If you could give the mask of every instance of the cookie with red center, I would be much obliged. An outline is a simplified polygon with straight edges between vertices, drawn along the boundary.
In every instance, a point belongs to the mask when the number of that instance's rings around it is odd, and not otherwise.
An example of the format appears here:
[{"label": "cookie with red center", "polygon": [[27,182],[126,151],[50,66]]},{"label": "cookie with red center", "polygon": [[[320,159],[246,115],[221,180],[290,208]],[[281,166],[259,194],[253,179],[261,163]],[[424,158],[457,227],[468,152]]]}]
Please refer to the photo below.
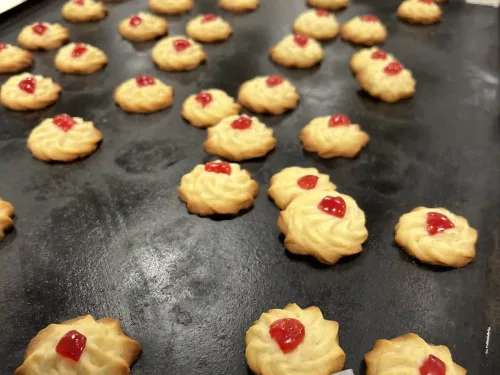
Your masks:
[{"label": "cookie with red center", "polygon": [[252,11],[256,10],[259,6],[260,0],[219,0],[219,6],[225,10],[235,13],[240,13]]},{"label": "cookie with red center", "polygon": [[367,375],[398,374],[433,375],[466,375],[467,371],[463,368],[454,362],[450,350],[445,346],[438,346],[430,344],[414,333],[409,333],[402,336],[389,340],[377,340],[372,350],[364,356],[367,368]]},{"label": "cookie with red center", "polygon": [[382,66],[384,67],[395,60],[393,55],[383,50],[376,47],[370,48],[365,48],[353,54],[353,55],[350,61],[350,66],[352,70],[355,74],[368,67],[373,66]]},{"label": "cookie with red center", "polygon": [[162,70],[171,71],[186,71],[193,70],[206,60],[206,56],[202,46],[194,40],[184,36],[180,35],[179,36],[175,36],[164,38],[157,43],[152,52],[152,59]]},{"label": "cookie with red center", "polygon": [[23,364],[15,371],[14,375],[52,374],[59,375],[94,374],[97,368],[106,368],[107,373],[118,374],[129,374],[131,366],[140,354],[141,347],[138,342],[126,336],[122,330],[118,320],[107,318],[96,320],[91,316],[87,315],[63,322],[59,324],[52,324],[41,331],[33,338],[28,346]]},{"label": "cookie with red center", "polygon": [[71,74],[77,74],[86,75],[94,73],[97,71],[102,69],[107,63],[108,59],[105,53],[101,50],[91,45],[82,43],[71,43],[59,49],[59,50],[55,58],[55,65],[58,70],[64,73]]},{"label": "cookie with red center", "polygon": [[475,246],[477,239],[477,231],[470,227],[466,219],[443,208],[436,208],[418,207],[401,217],[395,228],[395,235],[396,243],[406,250],[408,254],[424,263],[457,268],[465,266],[474,260],[475,254]]},{"label": "cookie with red center", "polygon": [[251,117],[235,115],[227,117],[222,120],[216,125],[208,129],[207,138],[204,144],[205,151],[213,155],[219,156],[232,161],[240,161],[264,156],[276,147],[276,140],[273,135],[273,130],[261,122],[255,117]]},{"label": "cookie with red center", "polygon": [[295,109],[299,101],[300,96],[294,85],[290,82],[282,77],[275,75],[268,76],[260,76],[245,82],[239,87],[238,98],[239,103],[253,112],[258,113],[267,113],[277,115],[281,114],[289,110]]},{"label": "cookie with red center", "polygon": [[240,165],[216,160],[216,161],[198,165],[193,170],[182,177],[181,183],[178,189],[180,199],[186,203],[188,211],[201,216],[205,216],[217,214],[230,215],[236,215],[242,210],[250,208],[254,203],[254,199],[259,190],[257,182],[252,179],[249,173],[245,170],[241,169]]},{"label": "cookie with red center", "polygon": [[160,80],[151,76],[141,75],[134,78],[130,79],[121,84],[115,89],[114,96],[115,102],[124,110],[128,112],[141,113],[153,113],[170,107],[173,103],[174,92],[173,87],[165,84]]},{"label": "cookie with red center", "polygon": [[194,126],[204,128],[218,124],[224,118],[238,114],[241,110],[241,106],[233,100],[234,99],[221,90],[215,89],[208,89],[191,95],[184,101],[182,109],[182,116]]},{"label": "cookie with red center", "polygon": [[339,345],[339,324],[335,321],[326,320],[319,308],[313,306],[302,310],[297,304],[289,304],[283,309],[273,309],[261,315],[246,332],[245,341],[246,346],[245,355],[249,368],[253,373],[263,375],[287,375],[291,374],[312,375],[330,375],[339,371],[343,368],[345,360],[345,354]]},{"label": "cookie with red center", "polygon": [[315,168],[289,167],[282,170],[278,173],[272,176],[268,193],[270,197],[281,210],[285,209],[293,199],[305,192],[315,189],[318,190],[336,190],[336,185],[330,182],[330,178],[327,174],[322,174]]},{"label": "cookie with red center", "polygon": [[139,42],[153,40],[164,35],[168,32],[168,23],[164,18],[145,12],[139,12],[141,13],[134,14],[121,21],[118,28],[121,35],[126,39]]},{"label": "cookie with red center", "polygon": [[19,47],[4,43],[0,43],[0,74],[9,73],[15,73],[20,71],[32,65],[34,59],[33,55],[29,52]]},{"label": "cookie with red center", "polygon": [[369,14],[355,17],[344,24],[340,31],[342,38],[356,44],[366,45],[370,46],[384,42],[387,36],[387,30],[384,24],[374,15]]},{"label": "cookie with red center", "polygon": [[337,10],[342,9],[347,7],[349,3],[349,0],[306,0],[307,4],[312,7],[316,8],[333,10]]},{"label": "cookie with red center", "polygon": [[163,14],[181,14],[189,11],[193,8],[194,4],[193,0],[149,0],[149,9],[156,13]]},{"label": "cookie with red center", "polygon": [[334,15],[326,10],[320,9],[321,10],[311,9],[300,14],[294,22],[293,27],[294,33],[305,35],[318,40],[327,40],[335,38],[339,31],[339,25]]},{"label": "cookie with red center", "polygon": [[229,38],[232,33],[232,29],[230,24],[222,18],[213,14],[207,14],[203,15],[200,15],[189,21],[186,27],[186,34],[195,40],[206,43],[220,42]]},{"label": "cookie with red center", "polygon": [[4,238],[6,234],[5,232],[13,228],[14,224],[12,218],[15,212],[13,206],[9,202],[5,201],[0,198],[0,242]]},{"label": "cookie with red center", "polygon": [[90,22],[99,20],[103,19],[106,15],[107,11],[106,7],[100,2],[93,0],[70,0],[62,6],[62,14],[65,19],[71,22],[79,23]]},{"label": "cookie with red center", "polygon": [[58,98],[61,91],[61,86],[53,82],[51,78],[46,78],[40,75],[33,75],[28,73],[24,73],[19,75],[13,76],[6,81],[2,86],[0,92],[1,101],[4,106],[10,109],[20,111],[38,110],[46,107],[54,103]]},{"label": "cookie with red center", "polygon": [[422,0],[404,0],[399,6],[397,12],[398,17],[407,22],[413,24],[432,24],[440,22],[442,15],[442,11],[440,7],[434,1]]},{"label": "cookie with red center", "polygon": [[290,34],[275,45],[270,51],[270,55],[273,61],[286,67],[303,68],[310,68],[319,63],[323,60],[324,54],[323,48],[319,42],[302,34]]},{"label": "cookie with red center", "polygon": [[44,22],[38,22],[29,25],[23,28],[17,38],[19,44],[23,47],[30,50],[36,50],[40,49],[45,50],[49,50],[58,48],[66,42],[69,38],[69,30],[61,25],[59,24],[52,24]]}]

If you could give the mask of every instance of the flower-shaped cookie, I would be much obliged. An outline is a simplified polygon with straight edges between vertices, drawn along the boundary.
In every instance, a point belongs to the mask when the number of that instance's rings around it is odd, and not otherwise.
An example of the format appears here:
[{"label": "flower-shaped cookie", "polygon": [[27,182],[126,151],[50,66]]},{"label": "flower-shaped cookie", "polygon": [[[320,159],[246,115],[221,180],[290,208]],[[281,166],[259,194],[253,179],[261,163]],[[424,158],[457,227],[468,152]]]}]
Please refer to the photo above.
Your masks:
[{"label": "flower-shaped cookie", "polygon": [[260,0],[219,0],[219,6],[224,9],[228,11],[238,13],[252,11],[256,10],[259,6]]},{"label": "flower-shaped cookie", "polygon": [[14,208],[10,203],[5,201],[0,198],[0,242],[5,236],[5,231],[11,229],[14,225],[12,218],[14,215]]},{"label": "flower-shaped cookie", "polygon": [[14,73],[22,70],[28,67],[32,64],[34,60],[33,55],[29,52],[21,48],[8,44],[0,43],[0,74],[7,73]]},{"label": "flower-shaped cookie", "polygon": [[466,370],[457,364],[453,362],[452,356],[449,349],[445,346],[437,346],[429,344],[417,335],[411,333],[389,340],[378,340],[372,350],[364,356],[367,368],[367,375],[399,374],[418,375],[466,375]]},{"label": "flower-shaped cookie", "polygon": [[387,36],[387,30],[384,24],[379,19],[379,18],[373,15],[364,15],[355,17],[343,25],[340,31],[342,38],[356,44],[368,45],[369,46],[383,42]]},{"label": "flower-shaped cookie", "polygon": [[361,70],[357,75],[357,79],[365,91],[369,93],[371,96],[379,98],[386,102],[391,103],[414,96],[416,83],[410,70],[407,69],[399,62],[395,60],[382,65],[377,64],[373,66],[369,66],[365,69]]},{"label": "flower-shaped cookie", "polygon": [[319,190],[336,190],[336,185],[330,182],[329,176],[325,174],[321,174],[316,168],[289,167],[272,176],[268,193],[269,195],[280,209],[284,210],[294,198],[306,192],[314,189]]},{"label": "flower-shaped cookie", "polygon": [[470,227],[466,219],[462,217],[458,216],[443,208],[434,208],[418,207],[401,217],[395,228],[395,236],[396,242],[408,252],[412,256],[425,263],[436,265],[454,267],[462,267],[473,261],[475,254],[475,244],[477,240],[477,231]]},{"label": "flower-shaped cookie", "polygon": [[152,60],[162,69],[168,71],[188,71],[194,69],[207,59],[202,46],[193,40],[184,36],[174,36],[165,38],[158,42],[152,52]]},{"label": "flower-shaped cookie", "polygon": [[107,10],[103,4],[94,0],[70,0],[62,7],[62,14],[65,19],[71,22],[79,23],[82,22],[87,22],[101,20],[106,16]]},{"label": "flower-shaped cookie", "polygon": [[119,23],[119,31],[122,36],[128,40],[140,42],[141,41],[146,41],[155,39],[166,34],[168,30],[168,24],[166,20],[158,16],[143,12],[132,15]]},{"label": "flower-shaped cookie", "polygon": [[335,10],[342,9],[347,7],[349,3],[349,0],[307,0],[308,5],[316,8],[327,9]]},{"label": "flower-shaped cookie", "polygon": [[117,104],[125,111],[139,113],[152,113],[170,107],[173,102],[173,87],[166,85],[158,79],[150,76],[142,75],[135,78],[127,80],[116,88],[114,94],[114,98]]},{"label": "flower-shaped cookie", "polygon": [[88,44],[78,43],[70,43],[59,50],[55,58],[55,65],[58,70],[64,73],[71,74],[79,74],[86,75],[91,74],[103,68],[107,64],[108,59],[105,53],[99,49]]},{"label": "flower-shaped cookie", "polygon": [[293,31],[296,33],[308,36],[320,40],[325,40],[332,39],[339,33],[339,25],[334,15],[327,10],[319,9],[311,9],[300,14],[296,19],[293,25]]},{"label": "flower-shaped cookie", "polygon": [[4,106],[11,109],[20,111],[35,110],[47,107],[57,100],[61,91],[61,86],[53,82],[51,78],[45,78],[39,74],[35,76],[28,73],[24,73],[10,78],[2,85],[0,92],[1,101]]},{"label": "flower-shaped cookie", "polygon": [[119,321],[111,318],[103,318],[96,321],[92,316],[88,315],[57,324],[52,324],[38,333],[36,337],[32,339],[26,351],[24,363],[15,371],[14,375],[51,374],[58,375],[105,374],[130,374],[129,368],[140,354],[141,348],[138,342],[126,336],[121,329]]},{"label": "flower-shaped cookie", "polygon": [[350,120],[347,116],[340,114],[334,114],[336,115],[319,117],[312,120],[309,124],[304,127],[300,133],[300,140],[302,141],[304,149],[311,152],[315,152],[322,158],[345,157],[350,158],[355,157],[358,153],[369,141],[369,136],[363,132],[358,124],[352,124]]},{"label": "flower-shaped cookie", "polygon": [[254,198],[257,194],[259,189],[257,182],[253,180],[248,172],[242,169],[238,164],[228,163],[218,160],[216,161],[198,165],[189,173],[182,177],[181,184],[178,189],[180,199],[186,203],[189,212],[202,216],[206,216],[215,214],[236,215],[239,211],[250,208],[254,203]]},{"label": "flower-shaped cookie", "polygon": [[202,128],[212,126],[217,124],[224,118],[237,114],[241,111],[241,106],[235,102],[233,98],[227,95],[224,91],[216,89],[203,90],[199,94],[194,94],[188,97],[183,104],[182,112],[182,116],[194,126]]},{"label": "flower-shaped cookie", "polygon": [[284,211],[282,211],[278,220],[278,225],[281,231],[285,236],[285,246],[292,253],[302,255],[312,255],[322,263],[334,265],[342,257],[352,255],[362,251],[362,244],[366,241],[368,234],[365,224],[365,214],[357,205],[354,199],[349,196],[341,194],[334,190],[324,190],[314,189],[301,194],[293,199]]},{"label": "flower-shaped cookie", "polygon": [[203,14],[189,21],[186,27],[186,32],[188,36],[195,40],[202,42],[209,43],[223,41],[229,38],[232,33],[232,29],[229,23],[220,17],[213,14]]},{"label": "flower-shaped cookie", "polygon": [[273,136],[273,130],[267,127],[255,117],[251,117],[235,115],[225,118],[216,125],[208,129],[207,138],[204,144],[205,151],[211,154],[223,157],[232,161],[239,161],[264,156],[276,147],[276,140]]},{"label": "flower-shaped cookie", "polygon": [[309,68],[317,64],[323,60],[324,54],[323,48],[319,42],[302,34],[292,34],[287,36],[272,48],[270,51],[271,58],[277,63],[286,67],[305,68]]},{"label": "flower-shaped cookie", "polygon": [[261,315],[259,319],[247,330],[245,339],[246,347],[245,355],[249,367],[253,373],[261,375],[288,375],[292,374],[309,375],[328,375],[338,372],[343,368],[345,360],[345,354],[339,345],[339,339],[338,335],[339,325],[336,321],[329,321],[324,318],[319,308],[314,306],[302,310],[297,304],[289,304],[283,309],[273,309]]},{"label": "flower-shaped cookie", "polygon": [[40,49],[49,50],[58,48],[66,42],[69,38],[69,30],[61,25],[59,24],[52,24],[44,22],[42,23],[38,22],[24,27],[18,36],[18,43],[23,47],[32,50]]},{"label": "flower-shaped cookie", "polygon": [[245,82],[240,87],[238,95],[238,100],[240,104],[254,112],[259,113],[268,113],[278,115],[283,113],[288,110],[295,109],[300,98],[299,94],[294,86],[288,81],[276,75],[260,76]]},{"label": "flower-shaped cookie", "polygon": [[370,66],[380,66],[385,67],[389,63],[395,60],[394,56],[376,47],[370,48],[365,48],[355,53],[352,57],[350,61],[350,66],[355,74],[366,68]]},{"label": "flower-shaped cookie", "polygon": [[181,14],[189,11],[193,8],[194,4],[193,0],[149,0],[149,8],[153,11],[157,13],[164,14]]},{"label": "flower-shaped cookie", "polygon": [[407,22],[414,24],[432,24],[440,22],[442,14],[441,8],[432,0],[404,0],[400,5],[397,10],[397,14],[399,17]]}]

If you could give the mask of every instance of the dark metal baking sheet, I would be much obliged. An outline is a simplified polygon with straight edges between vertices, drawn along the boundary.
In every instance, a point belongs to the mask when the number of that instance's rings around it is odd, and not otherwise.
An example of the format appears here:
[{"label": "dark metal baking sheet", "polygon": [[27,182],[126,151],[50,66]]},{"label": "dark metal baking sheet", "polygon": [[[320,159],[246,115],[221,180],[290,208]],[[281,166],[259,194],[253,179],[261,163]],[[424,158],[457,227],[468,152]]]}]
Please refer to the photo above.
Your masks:
[{"label": "dark metal baking sheet", "polygon": [[[203,12],[222,13],[234,26],[234,36],[226,43],[207,46],[208,63],[189,73],[167,73],[156,70],[149,56],[153,43],[130,44],[119,37],[116,24],[125,16],[147,7],[146,0],[109,4],[109,17],[98,23],[71,25],[60,19],[61,1],[32,1],[0,17],[0,40],[13,43],[21,27],[36,20],[59,21],[71,28],[71,40],[88,42],[105,50],[111,62],[103,71],[83,78],[59,74],[52,65],[55,52],[37,52],[33,72],[53,77],[64,86],[60,101],[46,110],[20,114],[0,109],[0,195],[16,206],[16,227],[0,245],[0,374],[11,374],[20,363],[29,340],[46,325],[88,313],[119,318],[128,334],[141,342],[144,351],[133,368],[133,374],[248,374],[244,354],[244,332],[263,311],[293,303],[320,306],[326,317],[340,322],[340,342],[347,355],[346,367],[364,375],[362,358],[378,338],[390,338],[413,331],[431,342],[448,345],[457,361],[473,374],[500,374],[500,279],[499,275],[500,145],[498,86],[498,10],[453,1],[444,6],[444,20],[441,25],[425,27],[409,26],[395,19],[396,0],[356,1],[337,15],[341,23],[360,13],[376,13],[389,28],[389,37],[384,47],[412,69],[418,83],[415,98],[392,105],[380,103],[361,93],[349,70],[348,60],[356,48],[340,40],[325,44],[326,59],[320,67],[308,70],[291,70],[276,66],[268,59],[268,49],[288,31],[296,15],[305,9],[303,0],[263,0],[258,12],[235,16],[217,9],[216,1],[197,1],[196,10],[182,17],[168,17],[172,34],[182,33],[189,16]],[[278,73],[293,81],[303,95],[298,109],[287,115],[261,118],[276,130],[278,149],[266,158],[242,163],[260,183],[261,191],[252,210],[231,220],[215,220],[189,215],[177,196],[179,179],[195,165],[213,159],[202,150],[205,132],[188,125],[179,116],[184,97],[203,88],[218,87],[235,96],[240,83],[258,74]],[[340,190],[354,196],[366,213],[369,238],[362,253],[328,268],[307,257],[292,256],[285,251],[276,223],[279,211],[265,195],[271,175],[290,165],[314,166],[329,174]],[[480,232],[477,259],[463,270],[442,270],[417,264],[393,244],[393,228],[400,215],[420,205],[443,206],[466,217]],[[24,144],[31,129],[44,118],[63,112],[93,120],[105,136],[101,148],[88,159],[69,164],[46,164],[33,159]],[[355,160],[322,160],[302,150],[297,133],[312,117],[344,111],[371,135],[370,145]],[[176,88],[173,108],[148,116],[126,114],[114,106],[112,91],[120,82],[142,73],[156,75]]]}]

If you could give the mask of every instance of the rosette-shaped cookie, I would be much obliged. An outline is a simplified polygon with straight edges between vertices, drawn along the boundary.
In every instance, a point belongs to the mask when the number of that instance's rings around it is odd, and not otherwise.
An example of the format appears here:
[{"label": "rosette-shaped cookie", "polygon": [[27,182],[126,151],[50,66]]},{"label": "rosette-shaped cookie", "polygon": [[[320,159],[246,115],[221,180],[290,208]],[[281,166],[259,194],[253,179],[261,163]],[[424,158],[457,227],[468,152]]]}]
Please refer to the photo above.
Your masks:
[{"label": "rosette-shaped cookie", "polygon": [[432,24],[440,22],[442,14],[441,8],[432,0],[404,0],[400,5],[397,10],[397,14],[400,18],[409,23],[416,24]]},{"label": "rosette-shaped cookie", "polygon": [[345,354],[339,345],[339,324],[335,321],[325,320],[319,308],[314,306],[302,310],[297,304],[289,304],[283,309],[273,309],[263,314],[248,330],[245,337],[246,349],[245,354],[248,365],[252,372],[259,375],[328,375],[338,372],[343,368],[345,360]]},{"label": "rosette-shaped cookie", "polygon": [[70,0],[62,7],[62,14],[65,19],[71,22],[79,23],[82,22],[87,22],[101,20],[106,16],[107,10],[103,4],[94,0]]},{"label": "rosette-shaped cookie", "polygon": [[365,214],[357,205],[354,199],[349,196],[339,193],[334,190],[322,190],[314,189],[301,194],[292,200],[285,210],[281,211],[278,221],[278,225],[281,231],[285,236],[285,246],[290,252],[301,255],[312,255],[323,263],[333,265],[342,257],[352,255],[362,251],[362,243],[366,241],[368,234],[365,224]]},{"label": "rosette-shaped cookie", "polygon": [[260,0],[219,0],[219,6],[224,9],[228,11],[238,13],[252,11],[256,10],[259,6]]},{"label": "rosette-shaped cookie", "polygon": [[140,12],[129,17],[121,21],[119,25],[119,33],[125,38],[132,41],[146,41],[155,39],[166,34],[168,30],[168,24],[165,19],[145,12]]},{"label": "rosette-shaped cookie", "polygon": [[26,351],[24,363],[15,371],[15,375],[36,375],[41,374],[64,375],[116,374],[130,374],[130,367],[140,354],[141,348],[138,342],[126,336],[121,329],[119,321],[111,318],[103,318],[96,321],[92,316],[87,315],[58,324],[52,324],[38,333],[31,341]]},{"label": "rosette-shaped cookie", "polygon": [[32,54],[25,50],[15,46],[8,44],[0,43],[0,74],[7,73],[13,73],[18,72],[28,67],[32,64],[34,59]]},{"label": "rosette-shaped cookie", "polygon": [[236,215],[239,211],[250,208],[254,203],[254,198],[257,194],[259,189],[256,181],[252,180],[250,175],[246,170],[242,170],[238,164],[228,163],[218,160],[216,161],[198,165],[189,173],[183,176],[178,190],[180,199],[186,203],[189,212],[202,216],[206,216],[215,214]]},{"label": "rosette-shaped cookie", "polygon": [[191,95],[184,101],[182,111],[182,116],[194,126],[202,128],[215,125],[225,118],[239,113],[241,109],[241,106],[235,102],[233,98],[227,95],[224,91],[216,89],[210,89],[199,92],[201,93]]},{"label": "rosette-shaped cookie", "polygon": [[339,25],[334,15],[326,10],[320,9],[311,9],[300,14],[296,19],[293,25],[293,30],[294,32],[314,38],[318,40],[325,40],[332,39],[339,33]]},{"label": "rosette-shaped cookie", "polygon": [[173,87],[166,85],[158,79],[150,76],[141,75],[136,78],[127,80],[115,89],[114,98],[117,104],[125,111],[139,113],[152,113],[170,107],[173,102]]},{"label": "rosette-shaped cookie", "polygon": [[51,78],[45,78],[39,74],[35,76],[28,73],[24,73],[10,78],[2,85],[0,92],[1,101],[4,106],[11,109],[20,111],[35,110],[47,107],[57,100],[61,91],[61,86],[53,82]]},{"label": "rosette-shaped cookie", "polygon": [[352,57],[350,61],[350,66],[355,74],[366,68],[370,66],[378,66],[385,67],[389,63],[395,60],[394,56],[385,52],[385,51],[376,47],[370,48],[365,48],[355,53]]},{"label": "rosette-shaped cookie", "polygon": [[396,102],[402,99],[408,98],[414,96],[416,83],[410,70],[406,69],[399,61],[393,61],[383,65],[369,66],[358,73],[356,78],[366,92],[372,96],[380,99],[383,101],[390,103]]},{"label": "rosette-shaped cookie", "polygon": [[340,114],[335,115],[320,117],[313,119],[309,124],[304,127],[300,133],[300,140],[302,141],[304,149],[311,152],[315,152],[322,158],[345,157],[350,158],[355,157],[358,153],[369,141],[369,136],[363,132],[358,124],[352,124],[350,120],[347,116]]},{"label": "rosette-shaped cookie", "polygon": [[5,201],[0,198],[0,241],[1,239],[2,241],[5,236],[5,231],[11,229],[14,225],[12,218],[14,215],[14,207],[10,203]]},{"label": "rosette-shaped cookie", "polygon": [[387,30],[384,24],[380,20],[379,18],[373,15],[364,15],[355,17],[343,25],[340,31],[342,38],[356,44],[369,45],[369,46],[383,42],[387,36]]},{"label": "rosette-shaped cookie", "polygon": [[283,113],[288,110],[296,108],[298,102],[300,97],[295,87],[288,81],[275,75],[269,76],[260,76],[243,83],[239,89],[238,98],[239,103],[253,112],[260,113],[268,113],[278,115]]},{"label": "rosette-shaped cookie", "polygon": [[349,4],[349,0],[307,0],[307,4],[315,8],[330,9],[334,10],[346,8]]},{"label": "rosette-shaped cookie", "polygon": [[149,0],[149,8],[153,11],[157,13],[164,14],[181,14],[187,12],[193,8],[194,4],[193,0]]},{"label": "rosette-shaped cookie", "polygon": [[80,74],[84,75],[91,74],[103,68],[107,64],[108,59],[105,53],[99,49],[88,44],[78,43],[70,43],[59,50],[55,58],[55,65],[58,70],[64,73],[71,74]]},{"label": "rosette-shaped cookie", "polygon": [[277,63],[286,67],[305,68],[309,68],[319,63],[323,60],[324,54],[323,48],[319,42],[302,34],[295,34],[293,35],[288,35],[271,49],[270,52],[271,58]]},{"label": "rosette-shaped cookie", "polygon": [[269,195],[280,209],[284,210],[294,198],[306,192],[314,189],[319,190],[336,190],[336,185],[330,182],[329,176],[325,174],[322,174],[315,168],[289,167],[272,176],[270,186],[268,190]]},{"label": "rosette-shaped cookie", "polygon": [[189,21],[186,27],[186,31],[187,35],[195,40],[202,42],[209,43],[222,41],[228,39],[232,33],[232,29],[229,23],[220,17],[213,14],[203,14]]},{"label": "rosette-shaped cookie", "polygon": [[395,228],[395,236],[396,242],[412,256],[425,263],[436,265],[454,267],[463,267],[472,261],[475,256],[475,244],[477,240],[477,231],[470,227],[466,219],[460,216],[455,215],[449,211],[443,208],[433,208],[419,207],[408,213],[403,215],[399,221]]},{"label": "rosette-shaped cookie", "polygon": [[365,359],[367,368],[367,375],[403,375],[466,375],[466,370],[457,364],[453,362],[452,356],[449,349],[445,346],[437,346],[429,344],[417,335],[410,333],[390,340],[378,340],[372,350],[365,355]]},{"label": "rosette-shaped cookie", "polygon": [[199,65],[207,59],[202,46],[193,40],[184,36],[174,36],[165,38],[157,43],[152,52],[152,60],[162,69],[168,71],[186,71],[195,69]]},{"label": "rosette-shaped cookie", "polygon": [[68,29],[59,24],[52,24],[44,22],[38,22],[24,27],[18,36],[18,43],[23,47],[31,50],[42,49],[49,50],[58,48],[69,39],[69,33]]},{"label": "rosette-shaped cookie", "polygon": [[52,161],[69,162],[89,155],[93,153],[102,139],[102,135],[100,131],[96,129],[93,122],[89,121],[85,121],[81,118],[71,117],[65,114],[61,114],[53,118],[45,119],[41,124],[34,128],[28,138],[27,145],[35,158],[44,161]]},{"label": "rosette-shaped cookie", "polygon": [[267,127],[255,117],[251,117],[235,115],[223,119],[216,125],[208,129],[207,135],[207,139],[204,144],[205,151],[211,154],[223,157],[232,161],[238,161],[265,156],[269,152],[276,147],[276,140],[273,136],[273,130]]}]

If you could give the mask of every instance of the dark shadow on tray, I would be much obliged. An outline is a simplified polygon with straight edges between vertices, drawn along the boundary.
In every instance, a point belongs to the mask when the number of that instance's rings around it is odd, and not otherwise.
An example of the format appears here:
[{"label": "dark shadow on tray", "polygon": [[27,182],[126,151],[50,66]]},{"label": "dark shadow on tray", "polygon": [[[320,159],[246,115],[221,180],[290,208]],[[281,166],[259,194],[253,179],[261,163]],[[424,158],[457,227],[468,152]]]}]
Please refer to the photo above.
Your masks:
[{"label": "dark shadow on tray", "polygon": [[234,215],[215,214],[215,215],[206,216],[206,218],[210,218],[214,221],[219,222],[232,220],[239,217],[243,216],[254,209],[254,206],[244,210],[241,210],[238,214]]},{"label": "dark shadow on tray", "polygon": [[14,227],[5,231],[5,236],[3,240],[0,240],[0,250],[1,252],[4,247],[6,248],[13,242],[14,242],[17,237],[18,233],[17,228],[16,230],[15,225],[14,223]]}]

